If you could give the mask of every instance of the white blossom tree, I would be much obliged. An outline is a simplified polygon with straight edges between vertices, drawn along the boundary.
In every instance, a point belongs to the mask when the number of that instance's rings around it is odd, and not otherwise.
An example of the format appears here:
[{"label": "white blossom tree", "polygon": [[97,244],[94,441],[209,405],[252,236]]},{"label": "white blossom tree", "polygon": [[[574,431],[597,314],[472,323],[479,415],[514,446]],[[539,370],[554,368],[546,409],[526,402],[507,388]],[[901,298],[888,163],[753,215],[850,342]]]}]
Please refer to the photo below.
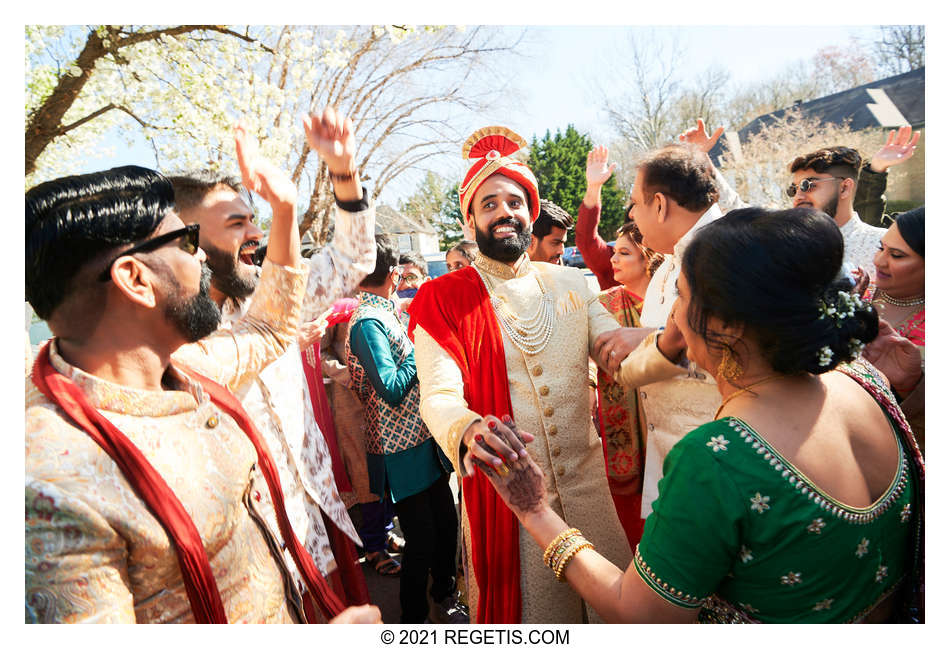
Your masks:
[{"label": "white blossom tree", "polygon": [[238,119],[245,118],[249,131],[260,138],[262,153],[289,171],[301,194],[301,233],[310,230],[318,245],[326,239],[332,195],[324,167],[304,143],[298,115],[332,104],[354,118],[360,175],[371,181],[374,198],[396,177],[438,154],[454,152],[465,135],[453,127],[459,115],[498,100],[490,85],[476,83],[489,62],[500,65],[521,39],[493,28],[387,26],[316,26],[159,26],[27,27],[26,183],[30,184],[75,171],[78,160],[109,153],[101,148],[105,133],[140,134],[151,144],[159,170],[175,171],[198,166],[234,168],[232,129]]}]

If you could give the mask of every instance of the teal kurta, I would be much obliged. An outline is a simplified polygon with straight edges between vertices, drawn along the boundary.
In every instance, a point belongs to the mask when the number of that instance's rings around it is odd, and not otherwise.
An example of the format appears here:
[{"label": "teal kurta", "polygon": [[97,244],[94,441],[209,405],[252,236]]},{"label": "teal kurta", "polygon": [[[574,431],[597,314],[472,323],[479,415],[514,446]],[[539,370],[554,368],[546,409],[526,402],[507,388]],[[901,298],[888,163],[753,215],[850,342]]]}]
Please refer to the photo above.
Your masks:
[{"label": "teal kurta", "polygon": [[704,607],[700,621],[845,622],[860,618],[903,582],[910,569],[909,549],[914,533],[917,480],[906,447],[895,429],[900,451],[900,466],[886,492],[868,508],[853,508],[831,499],[772,448],[757,432],[740,419],[729,417],[706,424],[692,431],[671,449],[664,463],[664,476],[635,558],[636,568],[646,583],[669,602],[686,607]]}]

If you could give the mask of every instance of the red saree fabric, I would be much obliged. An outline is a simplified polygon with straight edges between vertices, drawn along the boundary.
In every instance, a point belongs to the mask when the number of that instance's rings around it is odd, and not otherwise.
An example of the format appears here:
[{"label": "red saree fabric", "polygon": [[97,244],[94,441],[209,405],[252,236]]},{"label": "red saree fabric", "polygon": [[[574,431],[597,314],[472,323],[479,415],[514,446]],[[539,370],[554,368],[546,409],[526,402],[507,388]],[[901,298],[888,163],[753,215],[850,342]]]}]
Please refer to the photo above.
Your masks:
[{"label": "red saree fabric", "polygon": [[[409,335],[413,338],[416,325],[420,326],[454,359],[462,374],[465,398],[470,408],[481,415],[512,416],[504,349],[500,330],[485,287],[475,269],[471,266],[422,284],[409,309],[410,318]],[[463,480],[463,492],[470,521],[473,571],[480,590],[476,622],[481,623],[521,623],[521,609],[519,533],[517,518],[497,495],[487,478],[478,471]]]}]

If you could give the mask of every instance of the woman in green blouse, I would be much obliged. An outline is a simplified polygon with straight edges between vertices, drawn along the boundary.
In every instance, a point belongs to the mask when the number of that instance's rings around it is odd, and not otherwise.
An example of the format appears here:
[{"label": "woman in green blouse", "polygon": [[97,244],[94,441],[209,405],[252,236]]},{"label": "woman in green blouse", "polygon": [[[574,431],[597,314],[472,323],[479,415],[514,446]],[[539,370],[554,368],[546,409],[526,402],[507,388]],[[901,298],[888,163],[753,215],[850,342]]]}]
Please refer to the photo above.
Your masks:
[{"label": "woman in green blouse", "polygon": [[[545,553],[547,563],[607,620],[618,622],[771,622],[922,621],[922,582],[923,464],[910,432],[881,374],[864,360],[853,360],[878,331],[877,315],[851,292],[848,280],[838,276],[844,250],[840,232],[826,215],[811,209],[776,211],[750,208],[734,211],[699,231],[685,254],[673,319],[687,341],[689,358],[716,376],[723,401],[713,421],[692,431],[671,450],[664,463],[664,477],[633,561],[624,571],[603,558],[544,502],[543,475],[528,455],[508,464],[510,471],[501,473],[481,465],[503,498]],[[518,447],[518,439],[506,428],[499,435]]]}]

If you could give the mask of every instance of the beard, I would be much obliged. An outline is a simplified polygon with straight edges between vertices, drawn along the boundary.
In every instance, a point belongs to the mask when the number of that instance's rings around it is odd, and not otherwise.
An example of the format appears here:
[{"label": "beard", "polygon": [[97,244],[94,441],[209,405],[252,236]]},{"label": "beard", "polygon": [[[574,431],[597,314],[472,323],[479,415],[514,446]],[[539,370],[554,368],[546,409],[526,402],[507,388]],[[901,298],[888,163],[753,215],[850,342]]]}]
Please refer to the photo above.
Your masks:
[{"label": "beard", "polygon": [[[206,263],[211,272],[211,283],[216,289],[227,297],[239,300],[250,296],[256,288],[258,283],[258,276],[256,267],[245,267],[235,255],[209,244],[202,244],[201,248],[205,251],[207,259]],[[245,244],[240,250],[251,245]]]},{"label": "beard", "polygon": [[[484,231],[476,226],[475,231],[476,242],[480,252],[487,257],[503,263],[512,263],[521,257],[531,244],[531,228],[525,229],[519,221],[513,218],[505,218],[497,221],[491,225],[488,231]],[[511,238],[501,239],[495,239],[492,235],[492,231],[496,228],[504,225],[509,225],[515,228],[516,236]]]},{"label": "beard", "polygon": [[187,298],[180,297],[182,292],[181,286],[173,275],[170,276],[170,284],[177,290],[165,305],[165,317],[172,322],[188,343],[193,343],[216,331],[220,323],[221,312],[218,306],[211,298],[209,292],[212,276],[211,268],[207,264],[202,264],[201,278],[198,292],[194,296]]},{"label": "beard", "polygon": [[834,220],[836,215],[838,200],[836,196],[831,198],[828,203],[819,208]]}]

